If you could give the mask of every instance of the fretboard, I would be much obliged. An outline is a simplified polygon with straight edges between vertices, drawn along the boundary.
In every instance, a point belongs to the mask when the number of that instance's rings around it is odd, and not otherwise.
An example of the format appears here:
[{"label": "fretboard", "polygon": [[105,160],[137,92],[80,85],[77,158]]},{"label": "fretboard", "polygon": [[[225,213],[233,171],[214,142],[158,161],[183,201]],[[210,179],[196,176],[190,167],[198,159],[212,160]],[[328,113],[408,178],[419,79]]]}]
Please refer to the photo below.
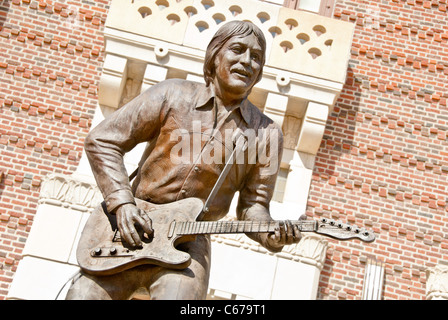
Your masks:
[{"label": "fretboard", "polygon": [[[176,222],[175,229],[175,233],[178,235],[212,234],[221,234],[244,233],[259,233],[274,232],[277,225],[277,221],[259,221],[261,222],[253,221],[200,221],[198,222]],[[298,225],[300,231],[307,231],[312,232],[316,230],[316,221],[302,221],[298,220],[290,222],[294,225]]]}]

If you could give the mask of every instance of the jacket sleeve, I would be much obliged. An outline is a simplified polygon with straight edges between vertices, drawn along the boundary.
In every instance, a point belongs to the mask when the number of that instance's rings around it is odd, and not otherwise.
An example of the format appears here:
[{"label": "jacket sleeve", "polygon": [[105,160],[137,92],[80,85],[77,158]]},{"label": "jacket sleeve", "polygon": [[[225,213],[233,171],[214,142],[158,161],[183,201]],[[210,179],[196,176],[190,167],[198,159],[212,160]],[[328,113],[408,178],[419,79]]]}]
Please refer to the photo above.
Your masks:
[{"label": "jacket sleeve", "polygon": [[104,198],[108,211],[113,212],[119,206],[126,203],[135,203],[130,184],[128,174],[125,168],[123,158],[126,152],[130,151],[139,143],[148,141],[157,135],[161,125],[162,112],[166,99],[166,84],[160,83],[153,86],[138,96],[104,120],[89,133],[85,141],[85,150],[94,176],[98,186]]},{"label": "jacket sleeve", "polygon": [[[263,136],[258,136],[257,147],[257,160],[245,180],[244,186],[240,192],[237,209],[237,216],[239,220],[260,221],[267,221],[272,220],[269,210],[270,202],[272,198],[279,168],[281,163],[283,148],[283,137],[281,129],[276,125],[272,124],[267,129],[263,131]],[[271,251],[281,251],[281,248],[271,248],[266,244],[267,233],[251,233],[246,235],[256,241]]]}]

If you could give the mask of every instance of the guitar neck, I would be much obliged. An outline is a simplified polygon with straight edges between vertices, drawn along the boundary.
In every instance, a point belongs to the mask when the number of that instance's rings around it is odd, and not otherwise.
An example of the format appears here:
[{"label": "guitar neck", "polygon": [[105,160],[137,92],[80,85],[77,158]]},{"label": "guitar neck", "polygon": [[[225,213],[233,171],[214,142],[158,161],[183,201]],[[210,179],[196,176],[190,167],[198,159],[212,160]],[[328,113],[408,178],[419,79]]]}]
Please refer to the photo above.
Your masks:
[{"label": "guitar neck", "polygon": [[[172,222],[176,224],[172,226],[174,233],[181,236],[186,235],[213,234],[223,234],[246,233],[259,233],[274,232],[276,226],[278,221],[201,221],[197,222]],[[292,224],[298,226],[300,231],[305,232],[314,232],[316,229],[316,221],[303,221],[297,220],[295,221],[291,221]]]}]

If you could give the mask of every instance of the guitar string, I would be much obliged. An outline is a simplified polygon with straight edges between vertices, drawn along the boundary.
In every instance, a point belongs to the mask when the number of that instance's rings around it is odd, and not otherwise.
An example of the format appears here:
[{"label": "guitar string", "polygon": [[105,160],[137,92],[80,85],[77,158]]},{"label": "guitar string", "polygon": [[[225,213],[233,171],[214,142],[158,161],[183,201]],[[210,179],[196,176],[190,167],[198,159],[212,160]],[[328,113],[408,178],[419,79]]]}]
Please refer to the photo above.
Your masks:
[{"label": "guitar string", "polygon": [[[199,222],[185,221],[183,222],[178,222],[176,228],[178,235],[207,234],[220,233],[240,233],[245,232],[249,233],[253,232],[273,232],[273,229],[277,223],[277,221],[237,221],[197,221]],[[315,221],[310,221],[291,221],[292,224],[299,224],[305,227],[306,229],[314,227]],[[254,224],[258,230],[254,231]]]}]

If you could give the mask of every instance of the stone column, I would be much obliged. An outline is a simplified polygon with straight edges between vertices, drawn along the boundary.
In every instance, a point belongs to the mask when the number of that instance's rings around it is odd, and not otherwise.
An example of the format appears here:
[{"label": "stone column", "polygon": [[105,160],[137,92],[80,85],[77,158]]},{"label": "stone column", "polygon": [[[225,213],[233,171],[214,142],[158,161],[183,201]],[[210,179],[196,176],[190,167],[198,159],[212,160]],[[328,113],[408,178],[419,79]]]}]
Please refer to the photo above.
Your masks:
[{"label": "stone column", "polygon": [[306,207],[315,159],[315,155],[294,151],[292,160],[289,163],[289,171],[284,192],[283,204],[285,208],[281,211],[285,212],[283,219],[298,219],[299,216],[305,213]]},{"label": "stone column", "polygon": [[[320,274],[326,259],[326,253],[328,246],[328,241],[318,235],[310,234],[306,234],[296,246],[289,246],[285,247],[282,253],[278,254],[279,258],[277,264],[275,278],[273,285],[271,299],[281,299],[316,300],[317,296]],[[280,257],[290,258],[289,255],[292,255],[292,260],[286,259],[281,259]]]},{"label": "stone column", "polygon": [[[147,64],[143,79],[143,82],[141,90],[142,92],[144,91],[153,85],[162,81],[165,80],[168,72],[167,68],[152,64]],[[162,49],[156,50],[160,54],[164,53],[164,57],[168,52],[169,51],[165,48]]]},{"label": "stone column", "polygon": [[118,108],[120,104],[124,87],[125,87],[127,76],[127,59],[108,53],[105,58],[99,89],[98,100],[100,105],[102,105],[114,108]]},{"label": "stone column", "polygon": [[284,120],[288,102],[288,97],[270,92],[268,95],[266,100],[264,113],[280,126],[280,129],[283,125]]},{"label": "stone column", "polygon": [[307,108],[306,113],[303,120],[298,142],[297,149],[298,151],[307,153],[315,155],[319,149],[322,138],[324,133],[327,120],[329,112],[329,106],[313,102],[309,102]]}]

